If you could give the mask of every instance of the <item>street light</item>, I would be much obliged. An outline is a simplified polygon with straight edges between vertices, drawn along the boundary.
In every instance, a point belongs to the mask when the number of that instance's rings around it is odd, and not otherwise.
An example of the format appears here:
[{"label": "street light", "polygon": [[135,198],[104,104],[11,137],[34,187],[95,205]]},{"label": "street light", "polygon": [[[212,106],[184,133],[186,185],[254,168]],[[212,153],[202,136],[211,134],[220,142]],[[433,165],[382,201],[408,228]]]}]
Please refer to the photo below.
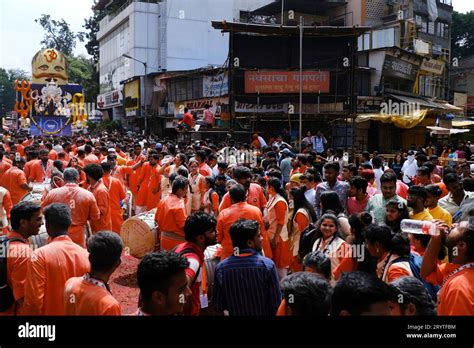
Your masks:
[{"label": "street light", "polygon": [[148,128],[147,125],[147,114],[146,110],[147,94],[147,63],[143,61],[137,59],[129,55],[125,54],[121,55],[126,58],[131,59],[140,63],[144,65],[145,72],[144,85],[144,109],[145,131],[145,135],[147,135]]}]

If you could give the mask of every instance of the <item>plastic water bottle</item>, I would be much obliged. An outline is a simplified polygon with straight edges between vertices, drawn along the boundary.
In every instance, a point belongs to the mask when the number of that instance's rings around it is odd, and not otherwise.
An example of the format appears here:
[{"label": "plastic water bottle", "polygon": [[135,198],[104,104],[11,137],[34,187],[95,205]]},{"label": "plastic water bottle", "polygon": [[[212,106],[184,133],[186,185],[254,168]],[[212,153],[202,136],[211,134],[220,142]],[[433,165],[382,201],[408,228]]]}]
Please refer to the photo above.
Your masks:
[{"label": "plastic water bottle", "polygon": [[440,233],[439,229],[437,228],[436,224],[431,221],[426,221],[407,219],[402,219],[400,226],[402,233],[420,234],[431,235],[439,235]]}]

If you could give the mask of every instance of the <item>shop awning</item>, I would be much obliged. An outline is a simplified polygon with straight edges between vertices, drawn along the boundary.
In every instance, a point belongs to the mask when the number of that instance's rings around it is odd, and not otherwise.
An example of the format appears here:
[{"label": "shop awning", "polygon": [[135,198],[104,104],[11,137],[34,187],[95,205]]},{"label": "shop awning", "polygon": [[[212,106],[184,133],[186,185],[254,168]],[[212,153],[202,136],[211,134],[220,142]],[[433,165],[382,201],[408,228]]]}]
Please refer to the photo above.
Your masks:
[{"label": "shop awning", "polygon": [[474,125],[474,121],[468,120],[453,120],[452,122],[452,126],[455,127],[465,127]]},{"label": "shop awning", "polygon": [[389,94],[389,96],[396,99],[413,105],[417,104],[421,107],[426,108],[430,108],[444,111],[449,112],[458,113],[463,112],[463,109],[448,103],[439,101],[435,101],[424,98],[412,97],[402,95],[394,94]]},{"label": "shop awning", "polygon": [[466,133],[470,131],[469,129],[450,129],[441,127],[431,126],[427,126],[427,129],[429,129],[431,135],[449,135],[461,133]]},{"label": "shop awning", "polygon": [[391,97],[403,102],[415,105],[416,104],[420,105],[420,107],[431,108],[440,108],[440,106],[430,102],[427,100],[420,98],[406,96],[402,95],[394,94],[389,94],[389,97]]},{"label": "shop awning", "polygon": [[464,112],[463,108],[459,107],[456,106],[448,103],[444,103],[442,104],[446,110],[457,113],[462,112]]},{"label": "shop awning", "polygon": [[385,114],[381,113],[377,114],[358,114],[355,121],[358,123],[370,121],[380,121],[384,123],[392,123],[399,128],[403,128],[407,129],[412,128],[420,124],[424,119],[429,111],[428,109],[424,109],[412,114],[406,115]]}]

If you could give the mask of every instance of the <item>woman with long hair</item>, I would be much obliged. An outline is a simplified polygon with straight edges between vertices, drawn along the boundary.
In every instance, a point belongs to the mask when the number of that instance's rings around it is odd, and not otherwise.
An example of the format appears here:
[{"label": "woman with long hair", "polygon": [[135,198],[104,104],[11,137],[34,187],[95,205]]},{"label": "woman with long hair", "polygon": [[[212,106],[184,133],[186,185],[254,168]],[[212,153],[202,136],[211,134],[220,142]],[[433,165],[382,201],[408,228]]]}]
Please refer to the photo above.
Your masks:
[{"label": "woman with long hair", "polygon": [[351,235],[346,238],[346,242],[352,246],[352,250],[356,252],[359,255],[352,255],[356,264],[356,270],[365,272],[371,274],[375,275],[376,267],[377,263],[377,259],[371,256],[369,252],[364,243],[364,237],[363,233],[364,229],[368,226],[373,222],[373,218],[370,214],[366,212],[352,214],[349,218],[349,223],[351,227]]},{"label": "woman with long hair", "polygon": [[322,215],[323,215],[327,212],[332,212],[337,216],[339,227],[340,225],[341,238],[346,239],[350,234],[350,225],[347,217],[344,212],[344,208],[343,208],[337,193],[333,191],[328,191],[321,193],[320,200]]},{"label": "woman with long hair", "polygon": [[320,251],[326,254],[329,258],[331,262],[332,280],[337,280],[343,272],[350,272],[354,270],[355,264],[352,258],[352,251],[350,245],[344,241],[341,237],[337,216],[331,213],[327,213],[322,215],[322,216],[317,223],[317,227],[316,234],[317,238],[314,243],[312,250],[315,251]]},{"label": "woman with long hair", "polygon": [[278,275],[280,280],[284,278],[287,275],[290,264],[290,255],[289,238],[287,226],[289,212],[288,205],[288,199],[285,191],[282,187],[281,181],[278,178],[272,177],[268,181],[267,186],[268,200],[266,208],[267,208],[267,214],[265,219],[268,226],[267,231],[272,250],[273,260],[276,266]]},{"label": "woman with long hair", "polygon": [[400,224],[403,219],[409,219],[409,214],[407,206],[405,203],[394,200],[390,200],[386,205],[386,213],[385,224],[391,228],[394,233],[400,233]]},{"label": "woman with long hair", "polygon": [[162,199],[167,197],[171,190],[171,186],[169,178],[171,174],[177,173],[180,168],[187,168],[186,163],[187,159],[186,155],[182,153],[177,153],[173,160],[173,161],[162,163],[159,172],[162,176],[161,190],[162,192]]},{"label": "woman with long hair", "polygon": [[397,153],[394,159],[394,161],[390,167],[396,174],[398,179],[401,180],[402,176],[401,175],[401,171],[403,164],[404,161],[401,153]]},{"label": "woman with long hair", "polygon": [[398,233],[394,233],[389,226],[382,224],[372,224],[364,230],[365,243],[370,254],[377,258],[377,265],[376,274],[378,278],[387,283],[390,283],[399,278],[406,276],[413,276],[409,262],[405,259],[410,257],[410,245],[408,239],[404,234]]},{"label": "woman with long hair", "polygon": [[83,187],[84,189],[87,185],[86,179],[86,175],[79,163],[79,159],[76,157],[72,157],[69,162],[68,167],[69,168],[74,168],[78,171],[80,175],[79,180],[79,186]]},{"label": "woman with long hair", "polygon": [[204,195],[203,201],[204,211],[205,212],[217,218],[219,211],[219,198],[218,194],[215,190],[215,181],[213,177],[209,176],[205,178],[205,185],[206,191]]},{"label": "woman with long hair", "polygon": [[301,233],[308,227],[310,223],[317,221],[317,217],[314,209],[307,200],[304,194],[304,190],[298,187],[294,187],[290,189],[289,195],[290,205],[293,203],[293,212],[291,215],[289,232],[291,237],[290,246],[290,257],[291,255],[290,267],[294,273],[302,270],[302,261],[298,255]]},{"label": "woman with long hair", "polygon": [[188,201],[188,205],[187,209],[190,210],[188,216],[202,209],[204,195],[206,191],[205,184],[205,177],[199,173],[199,165],[196,159],[191,159],[189,162],[189,170],[190,170],[188,178],[190,186],[191,193],[191,197]]}]

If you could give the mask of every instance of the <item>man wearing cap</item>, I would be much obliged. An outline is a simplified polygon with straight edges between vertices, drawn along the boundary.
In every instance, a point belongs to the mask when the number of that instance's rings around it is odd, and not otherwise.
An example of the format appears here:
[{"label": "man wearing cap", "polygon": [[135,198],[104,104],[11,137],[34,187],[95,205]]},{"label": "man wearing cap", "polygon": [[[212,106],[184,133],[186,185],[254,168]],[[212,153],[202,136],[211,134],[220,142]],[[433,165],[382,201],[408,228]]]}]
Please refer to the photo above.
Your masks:
[{"label": "man wearing cap", "polygon": [[303,176],[303,174],[297,173],[295,174],[293,174],[290,178],[289,186],[288,190],[289,189],[296,187],[300,187],[301,185],[301,176]]}]

